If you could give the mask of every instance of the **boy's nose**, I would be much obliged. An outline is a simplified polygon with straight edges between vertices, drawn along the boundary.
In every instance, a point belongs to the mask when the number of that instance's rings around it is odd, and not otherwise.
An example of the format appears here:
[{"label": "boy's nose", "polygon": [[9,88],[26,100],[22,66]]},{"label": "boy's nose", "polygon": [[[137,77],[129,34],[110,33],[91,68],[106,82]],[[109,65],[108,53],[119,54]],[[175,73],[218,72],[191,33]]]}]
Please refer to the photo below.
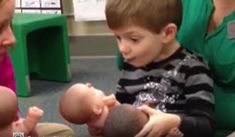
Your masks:
[{"label": "boy's nose", "polygon": [[129,53],[130,52],[130,48],[129,47],[122,44],[119,44],[119,51],[123,54],[121,55],[125,55]]}]

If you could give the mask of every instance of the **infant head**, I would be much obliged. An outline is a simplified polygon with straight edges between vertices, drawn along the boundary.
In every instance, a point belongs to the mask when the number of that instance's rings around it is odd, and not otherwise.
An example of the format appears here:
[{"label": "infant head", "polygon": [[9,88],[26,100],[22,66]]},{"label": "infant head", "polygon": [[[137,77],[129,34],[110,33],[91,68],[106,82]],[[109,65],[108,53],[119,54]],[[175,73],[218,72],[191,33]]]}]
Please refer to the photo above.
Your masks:
[{"label": "infant head", "polygon": [[79,83],[71,86],[64,94],[61,98],[59,104],[59,109],[62,116],[67,120],[72,123],[79,124],[83,124],[88,122],[97,117],[95,116],[100,114],[104,106],[103,100],[104,94],[103,92],[95,88],[90,84],[89,83],[85,84]]},{"label": "infant head", "polygon": [[143,127],[146,123],[147,123],[148,119],[147,115],[142,112],[133,106],[131,105],[126,104],[122,104],[113,108],[110,112],[105,122],[104,127],[104,137],[134,137]]},{"label": "infant head", "polygon": [[0,86],[0,105],[1,103],[0,110],[0,117],[1,115],[0,119],[1,123],[0,121],[0,128],[3,127],[4,127],[10,124],[15,120],[16,120],[17,116],[17,112],[18,108],[17,98],[14,92],[10,89],[9,88]]}]

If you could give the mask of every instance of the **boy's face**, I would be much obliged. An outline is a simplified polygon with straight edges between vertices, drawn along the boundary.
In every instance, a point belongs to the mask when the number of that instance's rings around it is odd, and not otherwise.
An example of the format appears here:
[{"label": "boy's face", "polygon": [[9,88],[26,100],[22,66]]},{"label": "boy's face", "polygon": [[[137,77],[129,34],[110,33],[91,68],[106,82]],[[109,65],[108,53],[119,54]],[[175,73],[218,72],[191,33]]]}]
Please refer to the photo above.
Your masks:
[{"label": "boy's face", "polygon": [[157,34],[150,31],[144,28],[132,25],[128,26],[113,30],[117,40],[119,49],[126,62],[136,67],[141,67],[146,65],[156,60],[158,60],[161,55],[161,52],[163,48],[162,40],[163,38],[162,33]]}]

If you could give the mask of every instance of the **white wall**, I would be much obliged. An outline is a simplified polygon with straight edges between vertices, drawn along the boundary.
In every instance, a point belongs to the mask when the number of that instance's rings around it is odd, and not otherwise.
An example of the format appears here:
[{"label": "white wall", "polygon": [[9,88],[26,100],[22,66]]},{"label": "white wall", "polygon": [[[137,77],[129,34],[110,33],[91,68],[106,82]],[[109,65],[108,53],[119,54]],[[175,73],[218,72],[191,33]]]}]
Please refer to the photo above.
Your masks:
[{"label": "white wall", "polygon": [[62,0],[63,6],[63,10],[65,15],[67,15],[68,21],[68,30],[69,36],[76,36],[93,35],[112,35],[112,34],[106,25],[104,21],[86,22],[75,22],[74,19],[73,5],[73,1],[71,0]]}]

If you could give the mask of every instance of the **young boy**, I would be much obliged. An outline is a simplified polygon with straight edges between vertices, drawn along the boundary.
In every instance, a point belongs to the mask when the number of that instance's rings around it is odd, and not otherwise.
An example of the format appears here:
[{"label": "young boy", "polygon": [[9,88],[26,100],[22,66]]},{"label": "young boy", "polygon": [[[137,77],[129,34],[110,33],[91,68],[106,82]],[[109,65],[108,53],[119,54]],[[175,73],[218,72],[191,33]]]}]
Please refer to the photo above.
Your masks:
[{"label": "young boy", "polygon": [[116,98],[121,103],[129,103],[138,106],[145,104],[153,106],[162,112],[157,111],[153,112],[151,108],[143,106],[142,111],[149,115],[149,121],[144,127],[135,137],[142,137],[163,136],[167,134],[169,130],[178,127],[185,137],[208,137],[213,136],[214,132],[213,114],[214,100],[212,91],[213,87],[213,80],[207,64],[204,63],[201,57],[193,54],[187,50],[182,48],[176,37],[176,33],[181,24],[182,10],[181,0],[107,0],[105,13],[108,26],[114,33],[117,39],[119,51],[124,58],[124,64],[121,76],[117,86]]}]

